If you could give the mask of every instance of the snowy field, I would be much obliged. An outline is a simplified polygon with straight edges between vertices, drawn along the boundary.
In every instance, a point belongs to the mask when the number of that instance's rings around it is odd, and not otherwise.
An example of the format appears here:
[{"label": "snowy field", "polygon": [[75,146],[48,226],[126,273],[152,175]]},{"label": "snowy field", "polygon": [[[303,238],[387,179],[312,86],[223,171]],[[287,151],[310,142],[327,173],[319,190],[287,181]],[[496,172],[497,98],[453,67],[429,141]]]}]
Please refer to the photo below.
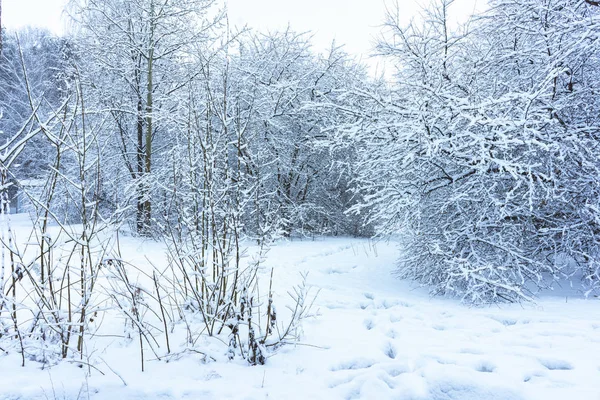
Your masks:
[{"label": "snowy field", "polygon": [[[275,268],[278,298],[286,299],[286,290],[301,281],[301,273],[308,272],[308,282],[318,294],[312,310],[315,316],[304,321],[301,343],[284,347],[271,355],[265,366],[250,367],[242,360],[229,361],[224,354],[211,354],[211,343],[201,344],[215,361],[205,363],[201,354],[175,354],[159,361],[146,354],[146,373],[139,369],[139,348],[134,341],[126,341],[118,336],[99,338],[88,345],[93,368],[73,362],[64,362],[50,369],[30,361],[21,369],[19,354],[0,355],[0,399],[284,399],[432,399],[436,400],[529,399],[600,399],[600,302],[597,298],[583,299],[576,292],[565,290],[540,297],[536,304],[510,305],[469,308],[452,299],[431,298],[426,291],[393,278],[396,245],[355,239],[315,239],[280,243],[270,251],[266,264]],[[163,256],[163,246],[154,242],[123,238],[121,245],[126,258],[141,265],[149,258],[156,264]],[[123,329],[114,321],[115,330]]]}]

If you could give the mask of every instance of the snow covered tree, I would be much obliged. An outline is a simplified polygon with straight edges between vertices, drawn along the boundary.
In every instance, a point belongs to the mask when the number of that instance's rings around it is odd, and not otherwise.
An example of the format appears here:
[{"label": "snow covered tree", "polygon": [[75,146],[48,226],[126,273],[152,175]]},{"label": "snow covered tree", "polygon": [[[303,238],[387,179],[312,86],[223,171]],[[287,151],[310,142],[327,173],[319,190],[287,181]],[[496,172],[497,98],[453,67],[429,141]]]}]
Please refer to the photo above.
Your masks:
[{"label": "snow covered tree", "polygon": [[[114,0],[107,1],[86,0],[73,2],[72,7],[74,16],[80,28],[78,34],[81,63],[85,81],[96,101],[96,108],[111,115],[111,130],[114,134],[114,147],[118,149],[123,167],[116,174],[122,182],[124,173],[128,175],[135,190],[136,228],[139,233],[148,234],[152,221],[152,199],[155,186],[152,176],[153,167],[164,149],[163,145],[172,139],[169,115],[177,107],[178,95],[185,86],[198,72],[186,67],[190,59],[189,54],[195,49],[202,48],[211,39],[213,28],[219,24],[222,14],[214,11],[215,0],[171,1],[143,0],[129,1]],[[124,193],[120,203],[128,203],[128,195]]]},{"label": "snow covered tree", "polygon": [[[32,102],[40,119],[45,119],[52,114],[54,108],[58,108],[62,102],[64,86],[65,68],[69,61],[69,41],[54,36],[47,31],[30,28],[6,35],[4,43],[4,51],[0,59],[0,121],[0,130],[8,136],[22,128],[28,120],[30,125],[37,122],[30,119],[32,111]],[[49,145],[41,134],[33,139],[20,155],[13,166],[12,173],[22,179],[39,178],[47,169]],[[1,140],[7,137],[0,135]]]},{"label": "snow covered tree", "polygon": [[[220,202],[222,216],[232,208],[239,211],[245,236],[262,237],[266,230],[285,234],[346,233],[360,234],[361,228],[352,223],[356,218],[343,214],[353,197],[349,190],[349,176],[340,172],[339,165],[332,163],[330,150],[320,143],[345,116],[341,113],[335,114],[322,106],[354,78],[364,78],[364,70],[355,63],[338,47],[323,57],[312,54],[305,36],[287,30],[266,35],[244,32],[234,36],[215,53],[195,67],[201,73],[191,82],[187,99],[181,101],[178,113],[171,118],[178,121],[178,135],[169,151],[169,161],[161,171],[161,181],[173,186],[167,191],[178,198],[167,203],[193,208],[197,219],[206,207],[205,198],[183,200],[185,196],[205,196],[209,186],[218,193],[237,193],[230,200]],[[181,177],[191,177],[190,172],[194,177],[190,182]]]},{"label": "snow covered tree", "polygon": [[452,1],[441,0],[423,13],[422,25],[400,26],[398,14],[390,14],[379,51],[396,61],[397,71],[391,90],[373,91],[362,96],[365,106],[352,111],[361,115],[356,124],[343,130],[342,138],[355,138],[361,146],[356,183],[363,190],[372,221],[379,223],[379,233],[402,235],[401,275],[431,286],[434,292],[456,294],[471,302],[530,299],[536,286],[550,286],[552,279],[563,275],[569,263],[584,264],[588,280],[597,282],[597,218],[596,214],[598,158],[591,149],[596,147],[598,103],[592,94],[598,90],[594,76],[598,71],[598,9],[584,1],[491,1],[489,11],[456,31],[448,23]]},{"label": "snow covered tree", "polygon": [[327,54],[318,56],[313,54],[307,36],[288,30],[267,35],[255,34],[240,44],[240,55],[233,66],[244,83],[247,93],[253,93],[254,98],[250,128],[252,135],[247,151],[254,156],[255,176],[262,176],[261,193],[265,194],[264,214],[275,215],[285,235],[324,233],[347,233],[347,219],[343,214],[344,204],[336,209],[336,202],[345,203],[344,196],[349,194],[338,168],[333,168],[330,150],[318,144],[327,136],[327,128],[339,123],[324,105],[329,102],[329,98],[348,85],[351,80],[364,78],[364,71],[341,48],[333,46]]}]

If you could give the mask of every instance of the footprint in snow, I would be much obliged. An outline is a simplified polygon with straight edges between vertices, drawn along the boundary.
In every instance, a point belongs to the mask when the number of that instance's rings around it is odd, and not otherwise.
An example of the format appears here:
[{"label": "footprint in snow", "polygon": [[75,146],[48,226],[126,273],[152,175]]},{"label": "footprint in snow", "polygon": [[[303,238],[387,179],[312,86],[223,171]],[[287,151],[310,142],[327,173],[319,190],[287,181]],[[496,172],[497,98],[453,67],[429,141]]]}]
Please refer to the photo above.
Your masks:
[{"label": "footprint in snow", "polygon": [[357,370],[361,369],[365,369],[369,368],[375,364],[375,362],[371,360],[362,358],[350,360],[341,363],[331,368],[331,371]]},{"label": "footprint in snow", "polygon": [[389,398],[390,390],[394,390],[395,386],[392,382],[390,378],[381,377],[366,377],[359,382],[358,381],[357,387],[359,390],[359,396],[353,398],[362,399],[372,399]]},{"label": "footprint in snow", "polygon": [[495,321],[500,323],[505,326],[512,326],[518,324],[528,324],[531,322],[528,320],[519,320],[512,318],[505,318],[494,316],[489,316],[489,318]]},{"label": "footprint in snow", "polygon": [[395,366],[385,370],[390,377],[394,378],[399,376],[402,374],[410,372],[410,369],[405,365],[395,365]]},{"label": "footprint in snow", "polygon": [[496,320],[501,323],[505,326],[512,326],[517,324],[517,321],[512,319],[505,319],[501,320]]},{"label": "footprint in snow", "polygon": [[355,376],[348,376],[346,377],[341,379],[337,379],[330,382],[329,387],[330,388],[335,388],[349,383],[353,381]]},{"label": "footprint in snow", "polygon": [[388,342],[384,347],[383,351],[385,355],[391,359],[395,359],[397,355],[397,352],[395,346],[390,342]]},{"label": "footprint in snow", "polygon": [[572,370],[573,366],[568,362],[563,360],[551,359],[542,359],[544,360],[539,360],[541,364],[549,370]]},{"label": "footprint in snow", "polygon": [[223,377],[216,372],[217,371],[212,370],[205,376],[205,380],[210,380],[219,379]]},{"label": "footprint in snow", "polygon": [[387,310],[396,307],[400,307],[409,308],[414,307],[414,305],[410,303],[404,301],[398,300],[394,300],[384,299],[381,303],[377,305],[377,308],[382,308]]},{"label": "footprint in snow", "polygon": [[361,398],[361,395],[360,388],[356,387],[356,388],[351,389],[346,396],[346,400],[350,400],[359,399]]},{"label": "footprint in snow", "polygon": [[397,304],[386,299],[384,299],[379,308],[383,308],[387,310],[388,309],[392,308],[397,305]]},{"label": "footprint in snow", "polygon": [[495,371],[496,367],[495,365],[487,361],[482,361],[476,368],[476,370],[480,372],[491,373]]},{"label": "footprint in snow", "polygon": [[380,380],[385,383],[388,387],[389,389],[394,390],[397,386],[397,384],[390,378],[392,378],[389,374],[388,376],[384,376],[380,377]]},{"label": "footprint in snow", "polygon": [[329,268],[324,271],[327,274],[333,275],[336,274],[345,274],[349,272],[339,268]]},{"label": "footprint in snow", "polygon": [[399,315],[397,315],[392,314],[389,318],[390,322],[394,323],[399,322],[403,319],[403,317]]},{"label": "footprint in snow", "polygon": [[325,303],[324,307],[331,310],[339,309],[343,309],[347,308],[347,304],[338,302],[331,302],[326,304]]},{"label": "footprint in snow", "polygon": [[483,354],[483,352],[479,350],[471,348],[462,348],[460,351],[460,353],[467,354],[479,355]]},{"label": "footprint in snow", "polygon": [[370,319],[365,319],[363,323],[364,325],[367,330],[371,330],[375,327],[375,323]]},{"label": "footprint in snow", "polygon": [[529,382],[535,379],[543,377],[546,375],[544,372],[540,371],[536,371],[534,372],[533,372],[524,376],[523,381],[524,382]]}]

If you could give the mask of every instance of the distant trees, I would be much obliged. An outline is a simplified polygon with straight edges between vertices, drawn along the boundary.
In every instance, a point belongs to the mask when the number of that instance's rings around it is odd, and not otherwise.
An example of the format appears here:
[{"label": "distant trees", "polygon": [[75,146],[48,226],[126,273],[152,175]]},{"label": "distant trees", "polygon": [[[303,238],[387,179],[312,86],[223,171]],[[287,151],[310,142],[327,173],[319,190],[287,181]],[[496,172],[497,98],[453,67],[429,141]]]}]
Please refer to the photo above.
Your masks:
[{"label": "distant trees", "polygon": [[327,58],[316,57],[309,50],[305,37],[288,30],[268,35],[258,35],[248,32],[233,35],[212,58],[212,62],[201,67],[202,72],[190,84],[187,99],[182,99],[178,113],[172,117],[178,121],[180,133],[170,148],[165,166],[158,172],[166,190],[164,211],[169,221],[184,219],[196,227],[206,224],[204,231],[207,236],[235,220],[239,226],[236,234],[261,240],[279,235],[360,232],[359,228],[352,231],[342,222],[353,218],[328,213],[333,207],[330,203],[333,190],[343,197],[349,189],[348,178],[330,162],[329,150],[320,144],[326,127],[331,121],[319,103],[327,98],[323,95],[343,88],[347,81],[343,77],[350,75],[354,67],[345,54],[335,48]]},{"label": "distant trees", "polygon": [[[352,232],[344,224],[349,218],[340,213],[336,214],[330,201],[342,201],[343,195],[349,195],[347,180],[339,165],[334,165],[329,149],[320,143],[329,135],[327,129],[337,122],[324,106],[334,94],[348,87],[356,79],[365,79],[365,73],[351,61],[341,48],[333,47],[323,56],[314,56],[306,37],[288,30],[268,35],[250,35],[239,41],[240,55],[232,60],[231,69],[242,86],[238,86],[237,93],[244,93],[245,103],[249,104],[247,133],[248,143],[245,152],[253,157],[252,168],[248,171],[255,177],[261,177],[260,188],[263,209],[276,221],[283,234],[329,232],[338,234]],[[246,226],[255,226],[249,220]],[[252,97],[252,102],[248,103],[248,96]]]},{"label": "distant trees", "polygon": [[[344,233],[339,220],[352,219],[341,212],[331,219],[328,199],[346,196],[349,179],[332,170],[326,148],[316,146],[327,121],[317,104],[324,99],[323,93],[331,93],[349,83],[340,74],[350,74],[352,61],[338,49],[334,49],[327,59],[314,56],[306,37],[289,31],[268,35],[231,31],[225,25],[224,15],[211,0],[188,2],[159,2],[147,0],[133,2],[88,0],[73,3],[72,10],[80,27],[76,41],[78,65],[95,116],[105,118],[106,130],[113,138],[105,156],[113,161],[104,170],[112,179],[106,181],[107,200],[116,208],[131,204],[136,208],[135,226],[138,233],[149,234],[156,228],[160,230],[184,214],[192,213],[198,219],[206,218],[209,197],[218,203],[220,218],[234,207],[246,234],[261,236],[265,224],[282,234],[327,232]],[[362,232],[356,226],[353,233]]]}]

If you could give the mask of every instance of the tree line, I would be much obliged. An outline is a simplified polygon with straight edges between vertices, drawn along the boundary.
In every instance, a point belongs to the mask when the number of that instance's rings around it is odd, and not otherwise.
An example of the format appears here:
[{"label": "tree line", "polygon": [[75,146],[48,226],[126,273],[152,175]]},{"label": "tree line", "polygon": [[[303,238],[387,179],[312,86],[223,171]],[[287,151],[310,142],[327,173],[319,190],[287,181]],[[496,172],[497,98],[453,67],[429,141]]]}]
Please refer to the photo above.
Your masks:
[{"label": "tree line", "polygon": [[319,54],[312,49],[309,35],[287,30],[272,33],[230,28],[225,11],[213,0],[83,0],[70,2],[68,12],[74,23],[70,36],[59,38],[34,28],[17,35],[4,31],[0,70],[0,130],[4,139],[38,130],[6,172],[17,180],[40,179],[48,183],[34,195],[34,203],[65,224],[93,214],[117,224],[127,224],[139,235],[167,238],[173,243],[196,243],[204,263],[230,263],[245,239],[263,243],[282,237],[321,234],[394,237],[400,242],[399,275],[429,286],[434,293],[455,295],[474,303],[534,299],[536,291],[566,277],[590,291],[598,288],[599,211],[598,138],[600,131],[600,6],[588,0],[490,0],[485,10],[458,27],[452,24],[453,0],[435,0],[411,24],[401,24],[401,5],[391,7],[374,53],[387,58],[392,70],[376,78],[339,46]]}]

